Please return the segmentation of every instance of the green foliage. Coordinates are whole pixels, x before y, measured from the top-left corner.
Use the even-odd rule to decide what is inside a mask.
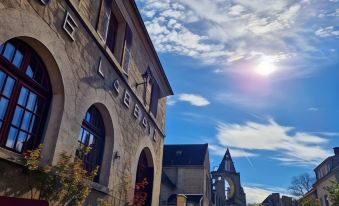
[[[320,206],[320,205],[319,201],[314,199],[310,197],[306,198],[301,201],[301,206]]]
[[[41,144],[36,150],[29,151],[25,154],[26,166],[29,171],[29,176],[33,176],[39,180],[41,186],[37,189],[40,191],[38,199],[46,200],[52,205],[82,205],[82,202],[86,199],[90,192],[91,188],[91,183],[97,174],[99,167],[95,168],[90,174],[84,168],[82,160],[77,157],[74,159],[72,155],[68,155],[66,152],[62,152],[59,156],[58,163],[54,166],[47,166],[39,170],[39,162],[42,146]],[[82,154],[87,154],[91,149],[85,148]]]
[[[106,201],[102,199],[98,199],[97,202],[98,202],[98,206],[111,206],[111,204],[110,204]]]
[[[258,203],[251,203],[247,204],[247,206],[262,206],[262,204]]]
[[[329,198],[333,206],[339,206],[339,183],[335,181],[332,181],[332,182],[331,186],[327,187],[326,188],[326,189],[329,193]]]

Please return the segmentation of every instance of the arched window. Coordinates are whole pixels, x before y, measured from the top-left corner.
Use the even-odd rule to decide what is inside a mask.
[[[33,50],[33,49],[20,40],[14,39],[5,43],[0,46],[0,146],[18,153],[21,153],[28,149],[32,149],[41,143],[41,137],[50,103],[51,89],[48,74],[43,63],[37,54]]]
[[[83,160],[84,166],[87,171],[92,172],[99,165],[99,172],[102,161],[104,147],[104,143],[105,131],[103,121],[101,116],[98,110],[93,106],[87,111],[87,112],[83,121],[78,140],[80,146],[77,152],[78,157]],[[90,146],[90,152],[83,156],[82,153],[79,149],[83,149]],[[94,179],[97,183],[99,175]]]

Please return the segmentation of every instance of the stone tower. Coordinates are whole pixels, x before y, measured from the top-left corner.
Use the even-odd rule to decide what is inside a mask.
[[[212,186],[214,202],[214,206],[246,206],[246,195],[241,185],[240,177],[240,173],[236,171],[229,149],[227,149],[223,159],[220,164],[218,170],[212,172]]]

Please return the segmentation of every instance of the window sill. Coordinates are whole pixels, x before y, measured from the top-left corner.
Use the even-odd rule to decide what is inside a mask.
[[[22,160],[24,160],[23,155],[10,151],[4,148],[0,147],[0,159],[3,159],[8,161],[14,163],[21,165],[24,165],[24,161]]]
[[[109,188],[105,186],[98,183],[92,182],[91,185],[92,189],[97,190],[95,191],[101,192],[106,194],[110,194],[110,192]]]

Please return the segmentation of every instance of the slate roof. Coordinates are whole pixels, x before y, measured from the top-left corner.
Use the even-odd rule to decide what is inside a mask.
[[[173,166],[203,166],[206,154],[208,148],[208,144],[193,144],[189,145],[166,145],[164,146],[163,165],[164,167]]]

